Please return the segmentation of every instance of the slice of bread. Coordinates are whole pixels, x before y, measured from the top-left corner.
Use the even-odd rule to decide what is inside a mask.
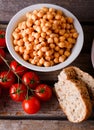
[[[59,82],[55,83],[55,91],[58,98],[59,103],[62,109],[66,115],[69,120],[70,121],[76,123],[81,122],[87,119],[91,114],[92,110],[92,106],[90,98],[87,87],[87,85],[84,81],[77,77],[77,74],[74,68],[73,67],[69,67],[62,70],[58,77]]]
[[[73,66],[69,67],[66,68],[62,70],[64,71],[61,71],[60,75],[58,77],[59,80],[62,80],[62,75],[63,77],[63,78],[68,79],[80,79],[86,83],[88,91],[89,91],[90,98],[92,102],[93,106],[94,104],[94,78],[89,74],[83,71],[77,67]]]

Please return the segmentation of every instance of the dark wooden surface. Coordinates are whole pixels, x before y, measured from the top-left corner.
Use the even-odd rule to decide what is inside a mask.
[[[48,103],[44,103],[42,106],[41,110],[37,114],[33,115],[29,115],[24,112],[23,111],[21,107],[21,103],[17,103],[13,102],[10,98],[5,96],[5,92],[1,97],[0,104],[0,130],[7,130],[5,129],[12,130],[27,130],[25,129],[32,130],[63,130],[61,129],[70,130],[94,130],[94,114],[86,121],[82,123],[78,124],[74,124],[69,122],[64,114],[59,107],[58,103],[56,98],[54,94],[53,97]],[[94,70],[92,66],[91,59],[91,51],[92,43],[94,35],[94,0],[50,0],[45,0],[45,2],[46,3],[50,3],[59,5],[71,11],[77,17],[81,24],[84,32],[84,45],[82,50],[80,54],[77,58],[71,65],[74,65],[94,76]],[[29,6],[33,4],[42,3],[44,3],[44,1],[42,0],[0,0],[0,29],[6,29],[8,23],[15,13],[16,13],[23,8]],[[57,76],[61,70],[50,73],[41,73],[43,72],[38,73],[42,81],[49,83],[52,87],[57,79]],[[12,59],[11,55],[7,52],[7,59],[12,60]],[[7,68],[2,66],[0,69],[3,70]]]

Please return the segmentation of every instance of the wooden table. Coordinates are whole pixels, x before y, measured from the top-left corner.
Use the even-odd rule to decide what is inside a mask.
[[[33,115],[29,115],[23,112],[22,108],[21,107],[21,103],[17,103],[13,102],[10,98],[5,96],[5,94],[3,94],[3,100],[1,96],[0,105],[0,130],[7,130],[5,129],[12,130],[60,130],[64,130],[62,129],[69,130],[94,130],[94,114],[86,121],[82,123],[78,124],[74,124],[69,122],[64,114],[59,107],[58,104],[57,100],[55,96],[47,103],[43,103],[41,110],[37,114]],[[70,65],[74,65],[94,76],[94,70],[92,66],[91,59],[91,48],[94,35],[94,0],[55,0],[49,1],[51,0],[45,0],[46,3],[50,3],[54,4],[59,5],[71,11],[79,20],[82,26],[84,33],[84,45],[82,50],[78,58]],[[31,0],[0,0],[0,29],[6,29],[7,25],[9,21],[15,13],[25,7],[33,4],[42,3],[45,1],[41,0],[35,0],[37,1]],[[41,79],[42,80],[48,83],[49,83],[52,87],[57,79],[57,76],[61,70],[51,73],[38,73]],[[12,59],[11,55],[7,52],[7,59]],[[2,66],[1,70],[6,68]]]

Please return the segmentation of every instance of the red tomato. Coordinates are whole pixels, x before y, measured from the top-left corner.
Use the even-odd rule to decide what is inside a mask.
[[[41,84],[37,86],[35,90],[35,93],[38,98],[43,101],[47,101],[51,99],[50,98],[52,97],[52,89],[50,88],[51,87],[45,84]]]
[[[22,103],[22,107],[25,112],[29,114],[33,114],[37,113],[40,109],[40,102],[37,98],[33,96],[34,97],[32,97],[29,99],[25,99]]]
[[[6,55],[3,49],[1,47],[0,50],[0,54],[4,59]],[[4,63],[3,62],[3,61],[0,57],[0,64]]]
[[[22,76],[28,69],[17,62],[18,61],[13,60],[12,62],[11,60],[10,67],[11,69],[20,76]]]
[[[26,98],[27,90],[26,86],[20,83],[21,84],[15,83],[17,84],[13,84],[10,89],[10,98],[11,96],[12,100],[17,101],[19,102],[24,100]]]
[[[29,88],[34,88],[38,85],[40,81],[38,76],[35,72],[31,71],[30,71],[28,72],[27,72],[23,75],[22,80],[25,85],[31,87]]]
[[[0,47],[5,48],[6,47],[5,36],[5,31],[4,30],[0,30]]]
[[[4,87],[4,88],[8,88],[14,83],[16,78],[14,74],[12,73],[14,72],[8,71],[4,71],[0,73],[0,85]]]

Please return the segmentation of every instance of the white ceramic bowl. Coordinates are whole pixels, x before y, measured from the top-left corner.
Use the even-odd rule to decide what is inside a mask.
[[[75,16],[69,11],[62,7],[56,5],[50,4],[34,4],[36,5],[32,5],[25,8],[20,11],[15,15],[14,16],[10,21],[7,27],[6,32],[6,41],[7,47],[10,53],[14,59],[24,66],[32,70],[44,72],[49,72],[58,70],[63,68],[67,66],[73,62],[77,57],[81,51],[81,50],[83,46],[83,39],[84,41],[83,31],[81,26],[79,22]],[[33,10],[42,8],[43,7],[49,7],[47,8],[51,7],[57,9],[62,10],[66,16],[72,17],[74,20],[74,25],[76,29],[79,34],[78,39],[77,37],[77,41],[74,47],[73,47],[71,55],[63,62],[53,66],[49,67],[41,67],[33,65],[29,63],[24,60],[15,52],[12,42],[12,33],[15,28],[19,22],[23,21],[25,17],[26,12],[28,12],[33,11]]]

